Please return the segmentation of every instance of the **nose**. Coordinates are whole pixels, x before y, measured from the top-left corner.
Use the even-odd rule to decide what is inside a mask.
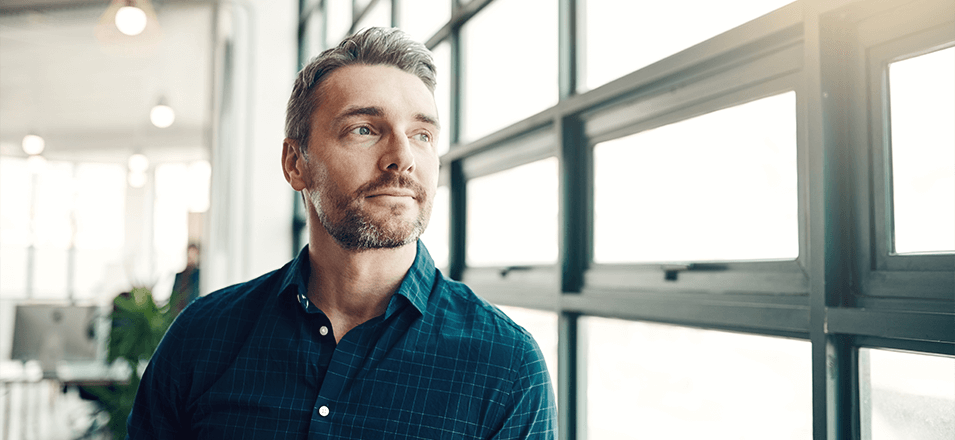
[[[407,137],[400,133],[390,135],[386,147],[379,160],[379,166],[382,171],[397,173],[410,173],[414,171],[415,167],[415,161],[410,141]]]

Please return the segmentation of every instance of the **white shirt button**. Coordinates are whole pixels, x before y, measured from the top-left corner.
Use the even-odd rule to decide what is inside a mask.
[[[323,417],[325,417],[329,415],[330,411],[328,407],[323,405],[319,409],[319,414]]]
[[[320,327],[319,331],[322,336],[326,336],[327,335],[329,331],[328,327],[323,325],[323,326]]]

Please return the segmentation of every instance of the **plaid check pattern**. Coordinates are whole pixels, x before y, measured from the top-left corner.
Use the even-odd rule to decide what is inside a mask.
[[[419,242],[417,258],[383,314],[353,329],[336,344],[329,319],[305,297],[309,270],[307,246],[289,265],[256,279],[220,290],[194,302],[177,319],[164,338],[143,377],[128,423],[130,439],[292,439],[556,439],[556,402],[541,351],[529,333],[462,284],[445,278],[436,268],[424,245]]]

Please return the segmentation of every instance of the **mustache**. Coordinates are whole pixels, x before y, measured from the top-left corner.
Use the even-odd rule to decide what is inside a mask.
[[[411,190],[415,195],[415,199],[422,201],[426,198],[427,192],[423,186],[410,177],[404,174],[383,173],[376,179],[363,185],[356,190],[356,196],[363,197],[374,193],[383,189],[396,188]]]

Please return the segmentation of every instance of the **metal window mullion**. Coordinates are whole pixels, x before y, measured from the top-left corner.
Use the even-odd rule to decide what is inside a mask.
[[[581,433],[577,430],[586,430],[586,420],[581,420],[585,417],[586,391],[582,382],[585,377],[585,370],[579,369],[582,356],[579,352],[581,346],[578,337],[579,321],[580,315],[575,313],[559,312],[558,317],[558,382],[557,387],[558,397],[558,432],[560,440],[574,440],[578,438],[586,438],[586,432]]]
[[[450,206],[449,223],[449,277],[456,280],[463,280],[466,258],[467,204],[466,183],[462,161],[453,159],[444,165],[449,167],[449,202]],[[451,26],[451,32],[449,37],[450,49],[449,71],[450,85],[450,108],[448,118],[448,135],[452,146],[458,143],[460,136],[462,113],[462,76],[463,71],[460,26]],[[452,16],[458,7],[456,0],[452,0]]]
[[[578,49],[582,47],[579,43],[578,12],[579,0],[559,0],[558,9],[558,69],[559,99],[562,100],[575,94],[578,87],[578,74],[582,68],[579,64]]]
[[[808,208],[809,254],[807,260],[810,288],[810,336],[812,354],[813,440],[851,439],[854,418],[852,403],[853,381],[852,348],[846,337],[829,333],[827,326],[827,308],[838,306],[849,296],[850,276],[847,264],[852,259],[845,232],[851,230],[851,217],[842,208],[850,205],[848,184],[851,170],[842,166],[848,163],[845,126],[849,92],[840,72],[846,61],[841,59],[852,42],[847,30],[848,25],[823,15],[809,3],[804,23],[804,72],[806,106],[804,112],[808,163]]]

